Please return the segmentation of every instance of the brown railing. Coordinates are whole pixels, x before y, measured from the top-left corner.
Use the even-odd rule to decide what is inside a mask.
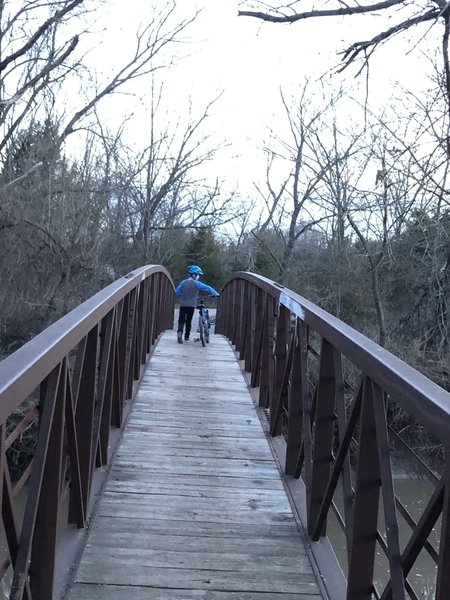
[[[58,552],[67,553],[67,548],[61,548],[61,540],[67,530],[87,527],[94,503],[93,498],[95,474],[104,471],[111,455],[113,434],[121,429],[133,391],[133,382],[139,379],[142,366],[146,361],[159,334],[173,325],[174,296],[172,281],[163,267],[148,266],[131,273],[106,288],[65,316],[0,363],[0,473],[4,545],[0,576],[4,593],[14,600],[50,600],[55,597],[55,567],[59,559]]]
[[[221,293],[216,330],[226,335],[235,346],[252,386],[258,391],[259,405],[267,415],[270,434],[277,440],[283,440],[286,482],[302,476],[306,499],[306,524],[314,549],[331,540],[337,556],[343,548],[340,562],[345,578],[343,594],[333,593],[333,582],[326,582],[331,598],[346,596],[349,600],[423,598],[449,599],[450,595],[450,468],[448,453],[450,441],[450,394],[387,351],[297,294],[265,278],[247,273],[236,273],[226,284]],[[415,482],[425,483],[430,490],[422,504],[412,497],[405,501],[399,486],[413,470]],[[416,568],[419,560],[428,565],[427,575]],[[433,465],[426,464],[430,446],[434,448]]]

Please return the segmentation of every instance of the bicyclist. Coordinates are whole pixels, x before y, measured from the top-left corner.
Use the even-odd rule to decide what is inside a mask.
[[[211,296],[219,296],[219,293],[213,288],[199,281],[200,276],[203,275],[202,269],[196,265],[189,265],[187,271],[189,277],[180,282],[175,291],[176,295],[180,297],[180,304],[177,337],[178,343],[183,343],[183,331],[185,327],[184,338],[185,341],[189,341],[189,339],[194,311],[197,306],[199,292],[204,292]]]

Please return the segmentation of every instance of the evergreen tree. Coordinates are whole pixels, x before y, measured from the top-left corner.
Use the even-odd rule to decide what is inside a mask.
[[[200,229],[192,235],[186,246],[185,252],[186,266],[189,264],[198,264],[202,269],[204,276],[202,279],[208,284],[219,290],[223,284],[226,274],[223,268],[223,264],[221,257],[223,250],[222,245],[216,238],[210,227]]]

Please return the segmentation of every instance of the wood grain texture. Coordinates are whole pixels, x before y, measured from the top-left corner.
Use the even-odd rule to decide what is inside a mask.
[[[68,596],[69,600],[148,600],[320,600],[322,596],[304,544],[303,532],[299,532],[276,465],[233,352],[225,338],[213,335],[206,349],[196,342],[179,345],[173,332],[167,332],[160,340],[142,382],[109,477],[74,584]]]

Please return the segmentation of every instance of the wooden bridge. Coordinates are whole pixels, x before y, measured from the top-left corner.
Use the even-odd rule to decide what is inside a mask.
[[[89,542],[76,575],[76,584],[69,596],[70,600],[156,598],[160,599],[219,598],[226,600],[244,597],[253,600],[269,597],[282,600],[318,600],[322,597],[278,471],[237,361],[229,344],[222,336],[215,336],[206,350],[198,343],[179,345],[171,331],[163,335],[156,348],[149,368],[144,375],[98,508]]]
[[[173,332],[174,296],[170,275],[160,266],[142,268],[106,288],[0,363],[0,474],[4,548],[0,573],[4,598],[33,600],[164,599],[244,600],[395,599],[429,597],[444,600],[450,588],[450,482],[447,456],[450,437],[450,395],[385,350],[293,292],[257,275],[237,272],[221,290],[215,335],[206,349],[196,342],[178,345]],[[398,406],[442,448],[442,462],[431,470],[410,446],[409,438],[389,425],[387,415]],[[397,493],[395,473],[399,461],[430,481],[430,495],[419,511],[408,506]],[[425,589],[417,585],[416,560],[425,553],[432,565]],[[337,524],[341,536],[329,531],[331,522]]]

